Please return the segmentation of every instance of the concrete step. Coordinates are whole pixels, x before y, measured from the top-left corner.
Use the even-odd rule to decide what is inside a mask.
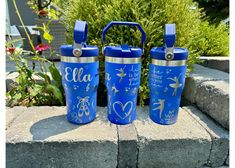
[[[202,56],[198,58],[204,62],[200,63],[202,65],[209,68],[215,69],[229,73],[229,57],[227,56],[212,56],[214,57],[206,56]]]
[[[186,78],[184,91],[183,92],[183,98],[196,105],[199,109],[207,114],[224,127],[224,128],[229,129],[229,74],[221,71],[204,67],[196,64],[193,72],[189,73],[188,77]]]
[[[108,123],[105,117],[105,109],[101,108],[99,110],[99,114],[96,120],[90,124],[79,126],[71,124],[67,122],[65,113],[66,111],[66,107],[42,107],[33,107],[24,109],[24,112],[20,115],[10,124],[8,122],[7,133],[7,150],[6,154],[8,167],[25,167],[23,168],[32,167],[100,167],[107,168],[117,166],[117,160],[118,146],[117,141],[117,130],[115,125]],[[7,110],[7,115],[15,113],[15,108]],[[18,112],[19,108],[16,109]]]
[[[213,167],[220,166],[222,162],[228,165],[228,161],[229,141],[229,132],[221,127],[216,123],[210,118],[206,115],[200,111],[194,106],[186,106],[182,108],[190,114],[193,118],[197,120],[200,125],[209,133],[212,139],[212,144],[210,154],[210,156],[208,160],[208,165],[212,166]]]
[[[200,120],[193,115],[193,110],[187,107],[180,109],[178,121],[176,124],[168,126],[158,125],[150,120],[148,114],[149,107],[137,107],[137,119],[131,125],[115,125],[110,123],[107,119],[107,107],[98,107],[97,118],[89,124],[85,125],[73,125],[66,120],[66,107],[51,107],[45,106],[43,107],[21,107],[7,108],[6,113],[7,122],[6,125],[6,162],[8,168],[29,167],[91,167],[102,168],[131,167],[146,168],[159,167],[164,168],[185,167],[222,166],[228,154],[228,133],[217,125],[207,126],[207,123],[211,124],[211,120]],[[200,117],[202,113],[199,112],[194,114]],[[216,130],[219,130],[217,134]]]

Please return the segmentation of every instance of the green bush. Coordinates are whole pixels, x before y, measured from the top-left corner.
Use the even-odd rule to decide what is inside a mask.
[[[192,70],[192,65],[197,61],[197,57],[202,53],[200,50],[204,48],[210,51],[203,51],[209,54],[216,54],[213,47],[220,45],[220,46],[225,48],[219,52],[226,55],[228,46],[225,46],[219,43],[224,43],[223,40],[228,38],[227,31],[221,27],[215,28],[217,27],[203,26],[201,18],[202,14],[200,9],[198,9],[197,4],[190,0],[131,0],[68,0],[62,7],[64,8],[66,15],[64,23],[68,31],[68,42],[72,43],[72,35],[74,24],[76,19],[85,20],[89,23],[88,30],[88,38],[87,43],[89,44],[101,46],[101,39],[102,29],[111,21],[117,20],[126,21],[132,21],[140,23],[147,35],[147,39],[144,48],[144,53],[142,63],[142,67],[141,84],[139,92],[140,102],[143,105],[144,100],[149,98],[148,79],[148,67],[150,59],[149,53],[151,48],[155,46],[163,46],[163,37],[164,25],[167,23],[175,23],[177,30],[177,37],[175,46],[186,47],[189,51],[188,70]],[[136,46],[140,45],[140,33],[135,28],[129,29],[121,26],[110,29],[107,36],[107,45],[111,43],[115,45],[125,43]],[[100,57],[101,82],[104,82],[104,57]],[[224,32],[222,33],[206,33],[202,34],[202,29],[206,27],[210,29],[213,32],[219,30]],[[212,39],[217,41],[218,44],[211,43]],[[204,41],[207,46],[211,46],[211,48],[205,47]]]
[[[228,56],[229,54],[229,37],[228,28],[226,24],[222,24],[222,23],[217,26],[213,25],[208,25],[210,24],[206,21],[203,21],[200,25],[200,34],[196,37],[195,38],[194,48],[195,48],[197,53],[202,56]]]
[[[32,106],[51,105],[49,106],[58,105],[64,105],[65,101],[64,90],[61,82],[62,78],[59,71],[56,67],[53,61],[53,51],[51,48],[49,52],[52,61],[45,58],[45,55],[39,53],[48,49],[49,49],[52,41],[53,37],[50,33],[49,25],[51,21],[50,20],[42,25],[44,27],[38,27],[43,33],[44,40],[47,41],[47,44],[41,44],[34,46],[32,41],[26,29],[16,3],[16,0],[13,0],[13,4],[21,24],[27,37],[26,39],[29,43],[33,51],[26,51],[19,47],[15,46],[15,43],[21,41],[22,39],[13,40],[10,35],[5,44],[6,50],[7,59],[15,63],[16,71],[12,71],[8,74],[15,72],[18,74],[14,82],[10,84],[11,88],[6,94],[6,105],[11,107],[16,106]],[[39,70],[35,71],[35,62],[36,60],[39,66]],[[46,64],[50,65],[47,68]],[[32,67],[31,68],[30,63],[32,63]]]

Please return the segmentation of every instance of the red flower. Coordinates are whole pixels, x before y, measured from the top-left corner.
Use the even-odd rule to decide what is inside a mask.
[[[47,16],[48,15],[48,11],[46,10],[40,10],[38,13],[39,16]]]
[[[16,48],[14,47],[10,47],[6,49],[7,53],[13,54]]]
[[[48,49],[50,47],[46,44],[40,44],[36,46],[35,49],[37,51],[44,51]]]

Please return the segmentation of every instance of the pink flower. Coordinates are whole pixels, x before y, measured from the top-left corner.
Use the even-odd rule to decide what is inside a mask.
[[[13,54],[16,48],[14,47],[10,47],[6,49],[7,53],[12,54]]]
[[[35,49],[37,51],[44,51],[48,49],[50,47],[46,44],[40,44],[36,46]]]

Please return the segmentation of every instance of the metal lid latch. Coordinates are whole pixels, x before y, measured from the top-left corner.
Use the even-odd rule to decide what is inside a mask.
[[[74,37],[73,54],[74,56],[79,57],[82,55],[82,48],[86,42],[88,30],[88,26],[87,22],[83,21],[76,21],[74,29]]]
[[[176,37],[175,28],[175,24],[166,24],[165,27],[165,36],[164,34],[165,38],[165,59],[169,61],[169,60],[173,60],[174,58],[174,45]]]

